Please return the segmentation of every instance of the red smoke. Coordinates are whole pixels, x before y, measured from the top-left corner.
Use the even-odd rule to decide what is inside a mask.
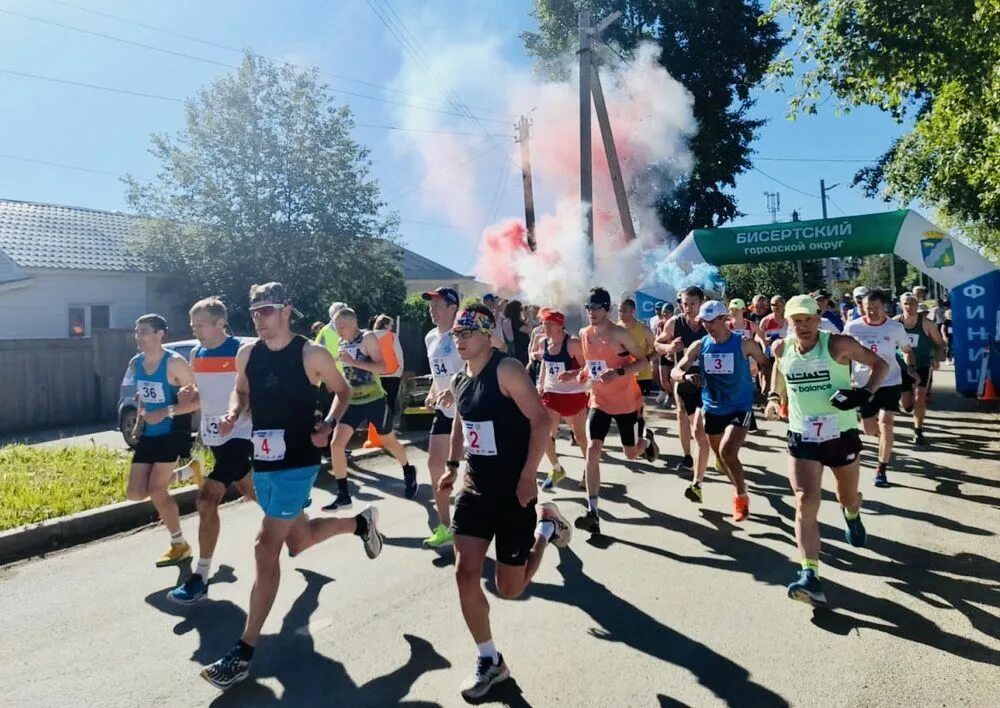
[[[513,297],[519,293],[519,278],[515,268],[516,256],[529,250],[527,242],[527,229],[518,219],[510,218],[486,228],[483,232],[476,272],[496,289],[502,296]]]

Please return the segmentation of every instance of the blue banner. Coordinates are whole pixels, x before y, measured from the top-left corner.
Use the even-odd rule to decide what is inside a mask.
[[[989,370],[994,386],[1000,385],[1000,353],[997,341],[997,321],[1000,311],[1000,271],[992,271],[951,289],[951,303],[953,330],[953,351],[957,391],[963,395],[974,396],[978,393],[981,379],[983,357],[989,356]],[[986,352],[991,347],[991,355]]]

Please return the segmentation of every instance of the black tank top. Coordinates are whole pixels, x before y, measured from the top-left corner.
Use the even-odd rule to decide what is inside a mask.
[[[698,341],[706,335],[706,330],[699,322],[695,328],[690,327],[685,317],[682,314],[675,319],[674,335],[681,338],[685,350],[696,341]],[[700,369],[700,365],[697,361],[692,363],[689,371]],[[681,357],[678,356],[678,362]]]
[[[469,376],[464,369],[456,375],[455,384],[458,410],[464,427],[465,455],[475,489],[481,494],[506,495],[514,493],[527,457],[530,437],[530,423],[513,400],[501,392],[497,377],[497,367],[506,356],[498,351],[493,351],[491,358],[484,369],[475,377]]]
[[[322,450],[312,444],[311,435],[315,422],[318,388],[309,381],[303,362],[303,350],[308,340],[296,334],[286,347],[278,351],[271,351],[263,341],[258,341],[251,350],[246,371],[249,384],[249,400],[254,432],[265,430],[282,430],[286,450],[282,460],[268,460],[254,459],[253,468],[259,472],[275,471],[319,465]]]

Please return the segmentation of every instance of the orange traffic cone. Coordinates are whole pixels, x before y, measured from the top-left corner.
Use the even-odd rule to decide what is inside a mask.
[[[381,439],[373,424],[369,423],[368,437],[362,447],[368,449],[377,448],[382,448],[383,446]]]
[[[983,394],[980,396],[980,400],[987,401],[995,401],[1000,399],[990,377],[986,377]]]

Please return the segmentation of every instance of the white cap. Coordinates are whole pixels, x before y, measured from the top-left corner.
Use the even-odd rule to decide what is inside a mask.
[[[853,297],[855,298],[862,297],[866,296],[869,292],[868,288],[864,286],[857,286],[853,291]]]
[[[717,300],[707,300],[700,307],[698,315],[698,319],[702,321],[710,321],[724,315],[728,316],[729,312],[728,308],[721,302]]]

